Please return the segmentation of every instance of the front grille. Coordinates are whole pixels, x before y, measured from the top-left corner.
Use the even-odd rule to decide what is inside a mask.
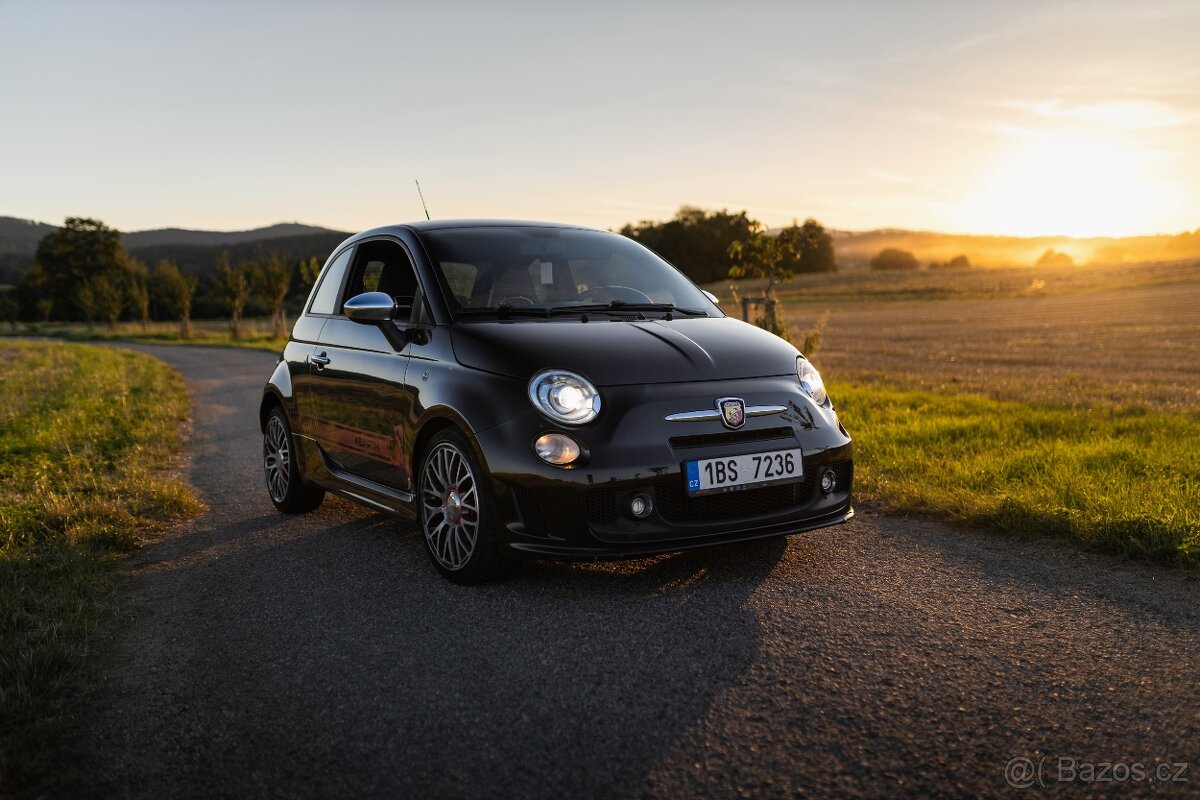
[[[511,488],[517,509],[524,523],[526,531],[535,535],[544,535],[546,531],[546,524],[540,505],[534,497],[532,491],[523,486],[513,484]]]
[[[612,489],[602,489],[592,488],[586,494],[586,508],[589,520],[594,523],[601,524],[611,524],[616,522],[618,518],[618,511],[617,492]]]
[[[718,433],[672,437],[667,441],[672,448],[683,448],[727,445],[783,438],[793,438],[793,430],[789,427],[777,427],[765,429],[724,432]]]
[[[836,486],[837,491],[843,491],[851,487],[853,476],[853,463],[849,461],[845,461],[832,465],[832,468],[835,473],[837,485]]]
[[[619,489],[596,487],[588,490],[585,497],[587,515],[592,524],[611,525],[619,520],[619,500],[638,491],[653,491],[657,513],[668,523],[698,523],[731,521],[776,515],[807,506],[812,502],[817,483],[813,477],[825,468],[806,465],[806,478],[799,482],[695,497],[688,497],[681,476],[665,478],[642,485],[626,486]],[[846,460],[829,466],[836,473],[838,492],[849,488],[853,475],[853,463]]]
[[[681,479],[655,485],[655,492],[659,513],[669,522],[691,523],[734,520],[782,513],[789,508],[806,504],[812,495],[812,483],[808,478],[794,483],[694,497],[688,497]]]

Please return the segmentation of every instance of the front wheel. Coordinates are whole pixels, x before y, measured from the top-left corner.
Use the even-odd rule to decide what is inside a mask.
[[[305,483],[300,476],[293,450],[293,441],[288,421],[282,409],[277,406],[269,413],[264,432],[263,447],[265,480],[271,500],[278,510],[287,513],[300,513],[313,510],[319,506],[325,497],[325,490]]]
[[[498,550],[496,533],[497,518],[486,471],[478,462],[465,438],[455,430],[446,430],[436,435],[428,447],[420,468],[418,483],[420,522],[425,548],[435,567],[443,576],[457,583],[470,584],[485,582],[500,575],[507,562]]]

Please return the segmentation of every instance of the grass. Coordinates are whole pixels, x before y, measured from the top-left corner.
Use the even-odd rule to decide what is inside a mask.
[[[1200,315],[1200,264],[1178,263],[1097,268],[976,270],[891,274],[804,276],[784,307],[791,330],[800,330],[829,315],[814,360],[833,385],[833,398],[856,443],[856,496],[886,512],[924,514],[1000,530],[1055,535],[1110,552],[1185,566],[1200,564]],[[1036,291],[1021,291],[1035,273],[1045,284]]]
[[[189,339],[180,339],[178,322],[150,322],[143,328],[139,323],[121,322],[112,327],[99,323],[91,328],[81,323],[61,323],[25,324],[13,331],[4,331],[5,335],[59,338],[75,341],[129,341],[153,344],[234,347],[264,350],[277,353],[283,351],[287,338],[274,338],[270,321],[251,319],[242,321],[242,334],[237,340],[231,337],[228,320],[201,320],[192,322],[193,334]]]
[[[64,723],[67,691],[89,653],[92,634],[108,608],[121,555],[135,547],[148,530],[199,511],[200,505],[185,482],[170,473],[180,446],[179,427],[189,408],[180,376],[159,360],[131,352],[54,343],[8,341],[0,345],[0,794],[17,786],[36,787],[55,765],[46,762]]]
[[[800,274],[780,285],[777,292],[783,303],[841,303],[878,306],[881,302],[992,299],[1040,296],[1081,295],[1154,286],[1168,286],[1200,280],[1200,259],[1186,261],[1056,267],[1021,266],[884,272],[861,269],[850,269],[834,273]],[[754,295],[764,283],[760,279],[737,282],[741,296]],[[723,299],[730,298],[729,280],[710,283],[705,287]],[[726,300],[726,313],[740,313]]]
[[[1200,421],[1191,416],[1109,406],[1090,409],[1040,405],[975,396],[837,383],[830,388],[841,417],[855,439],[856,493],[890,513],[922,513],[1006,531],[1064,536],[1096,549],[1186,566],[1200,564]]]

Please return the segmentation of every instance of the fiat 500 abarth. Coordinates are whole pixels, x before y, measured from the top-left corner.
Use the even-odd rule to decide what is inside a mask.
[[[790,343],[721,312],[713,298],[650,250],[618,234],[576,227],[524,222],[432,221],[373,229],[348,238],[328,259],[263,394],[260,412],[267,488],[275,506],[286,513],[314,510],[329,491],[376,509],[416,519],[431,562],[446,578],[466,583],[490,579],[513,556],[607,558],[630,557],[799,532],[846,521],[851,515],[852,447],[815,368]]]

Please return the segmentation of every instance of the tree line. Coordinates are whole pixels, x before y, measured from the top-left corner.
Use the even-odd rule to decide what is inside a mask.
[[[783,280],[797,273],[832,272],[838,270],[831,237],[820,223],[811,218],[799,225],[794,219],[791,225],[778,231],[770,231],[760,222],[749,217],[747,212],[711,211],[685,205],[668,221],[643,221],[624,225],[619,232],[654,251],[677,267],[697,283],[708,283],[732,277],[750,276],[749,272],[732,276],[730,270],[758,257],[777,257],[775,268],[788,275]],[[779,247],[762,249],[768,239],[779,240]],[[743,243],[738,256],[731,249],[735,243]]]
[[[0,317],[38,322],[73,321],[114,326],[118,321],[133,320],[145,326],[151,321],[178,320],[182,338],[191,337],[191,321],[197,304],[203,304],[206,316],[229,315],[232,337],[242,336],[242,320],[248,308],[272,316],[274,336],[281,338],[288,336],[286,308],[289,300],[306,296],[321,267],[316,258],[289,261],[272,251],[260,252],[257,257],[232,263],[226,251],[219,254],[216,272],[202,283],[195,275],[180,269],[171,259],[161,259],[152,267],[122,249],[120,232],[92,218],[71,217],[57,230],[45,236],[38,245],[34,264],[24,272],[10,298],[0,294]]]
[[[0,315],[37,322],[70,321],[114,325],[119,321],[179,320],[181,336],[190,337],[192,317],[229,317],[232,337],[242,336],[242,321],[249,313],[271,316],[276,337],[287,337],[287,309],[290,302],[300,303],[314,283],[321,265],[316,258],[288,259],[270,250],[234,263],[227,250],[217,254],[215,270],[202,280],[167,257],[150,266],[123,250],[119,232],[94,219],[73,217],[39,242],[34,263],[21,277],[12,298],[0,292]],[[818,221],[811,219],[772,231],[745,212],[713,211],[683,205],[671,220],[626,224],[619,232],[649,247],[700,284],[732,278],[764,278],[761,297],[753,301],[761,313],[755,322],[782,335],[787,335],[775,297],[775,286],[799,273],[833,272],[838,269],[831,236]]]

